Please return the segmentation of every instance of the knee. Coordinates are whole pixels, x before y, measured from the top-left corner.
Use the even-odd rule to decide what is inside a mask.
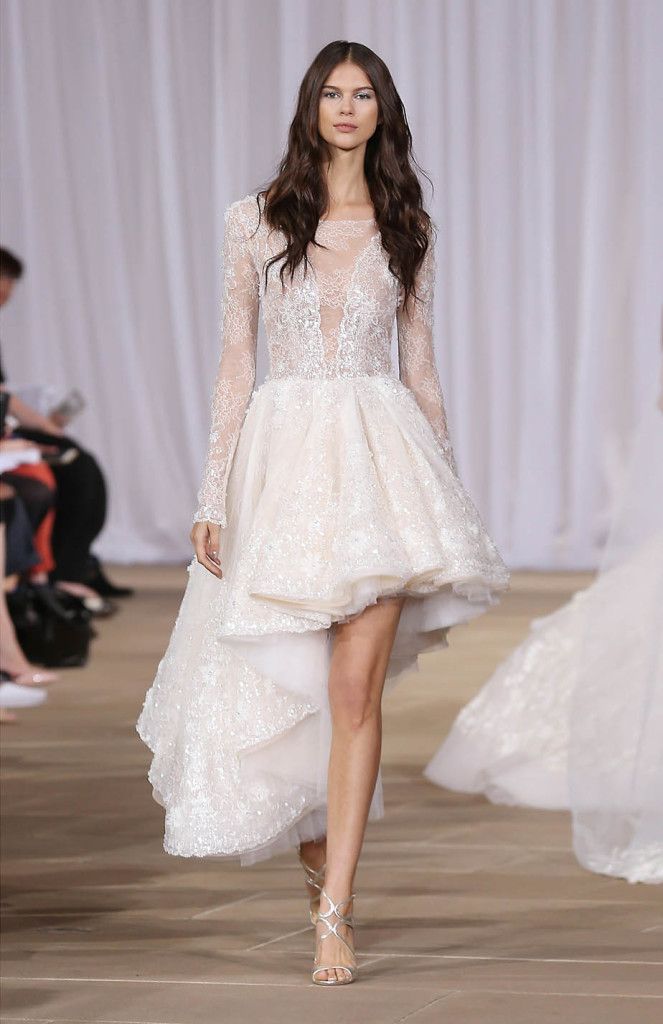
[[[358,731],[379,717],[381,704],[380,689],[372,672],[353,669],[338,673],[334,679],[330,679],[329,699],[333,724],[352,732]]]

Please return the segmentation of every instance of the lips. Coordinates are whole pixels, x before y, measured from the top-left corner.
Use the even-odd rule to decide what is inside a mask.
[[[339,123],[334,125],[337,130],[345,132],[351,132],[355,130],[357,126],[347,123]]]

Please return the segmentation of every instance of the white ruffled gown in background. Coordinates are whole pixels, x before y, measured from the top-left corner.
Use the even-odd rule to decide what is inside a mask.
[[[491,801],[550,809],[572,809],[575,853],[588,869],[641,882],[663,882],[663,415],[663,388],[657,409],[653,397],[639,424],[599,573],[593,584],[551,615],[534,620],[528,637],[499,667],[477,696],[461,710],[450,733],[424,772],[431,781],[457,791],[484,793]]]
[[[263,201],[248,195],[227,210],[224,250],[223,349],[213,398],[210,442],[195,520],[220,523],[221,581],[193,559],[177,620],[136,727],[154,755],[149,774],[155,799],[166,808],[164,849],[183,856],[239,856],[246,864],[326,833],[326,773],[331,735],[326,684],[335,627],[377,601],[403,594],[405,601],[388,671],[388,686],[405,670],[414,668],[418,652],[445,646],[448,628],[481,614],[508,585],[508,572],[456,474],[431,341],[434,262],[432,245],[417,278],[421,300],[412,319],[403,312],[400,285],[391,272],[375,221],[322,221],[309,254],[312,266],[281,285],[278,262],[264,281],[264,262],[284,248],[284,238],[259,216]],[[254,391],[256,334],[262,304],[271,367],[265,383]],[[393,322],[397,322],[400,380],[390,363]],[[383,814],[379,781],[370,811],[373,818]]]

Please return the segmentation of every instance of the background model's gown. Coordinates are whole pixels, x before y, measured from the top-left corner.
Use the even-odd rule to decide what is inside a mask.
[[[533,621],[528,637],[499,667],[479,693],[458,715],[452,730],[424,772],[436,784],[459,791],[482,792],[494,802],[554,809],[572,809],[574,848],[580,862],[590,870],[644,882],[663,882],[663,415],[663,374],[658,410],[653,400],[647,405],[636,434],[599,573],[594,583],[552,614]]]
[[[401,289],[389,266],[375,221],[321,221],[309,255],[311,265],[281,285],[278,262],[264,280],[264,262],[283,249],[285,239],[258,215],[263,201],[248,195],[227,210],[224,250],[223,349],[213,398],[210,442],[195,520],[221,524],[221,581],[193,559],[178,618],[137,724],[140,736],[155,754],[149,774],[156,800],[166,808],[165,850],[176,855],[241,855],[244,864],[325,833],[326,783],[330,728],[326,686],[334,628],[382,598],[406,595],[388,672],[388,680],[415,666],[418,652],[446,645],[447,628],[480,614],[508,584],[508,572],[455,472],[432,343],[434,260],[431,246],[418,275],[419,300],[411,313],[403,310]],[[262,304],[271,367],[265,383],[254,391],[258,305]],[[400,380],[391,365],[393,321],[397,321]],[[370,808],[373,818],[382,815],[380,783]]]

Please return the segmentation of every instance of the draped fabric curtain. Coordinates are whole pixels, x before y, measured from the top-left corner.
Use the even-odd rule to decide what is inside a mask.
[[[655,0],[366,0],[362,5],[296,0],[1,0],[2,242],[24,259],[27,271],[2,315],[3,360],[11,386],[38,384],[82,390],[89,404],[69,431],[97,455],[110,483],[109,518],[96,550],[110,560],[165,561],[189,558],[189,531],[205,453],[212,385],[219,354],[220,261],[224,207],[269,179],[280,157],[299,82],[317,49],[334,38],[357,39],[386,59],[408,110],[417,158],[435,184],[428,203],[438,228],[436,335],[438,360],[460,472],[506,560],[514,567],[592,567],[597,561],[632,432],[657,361],[663,283],[663,4]],[[259,379],[266,371],[264,346],[259,361]]]

